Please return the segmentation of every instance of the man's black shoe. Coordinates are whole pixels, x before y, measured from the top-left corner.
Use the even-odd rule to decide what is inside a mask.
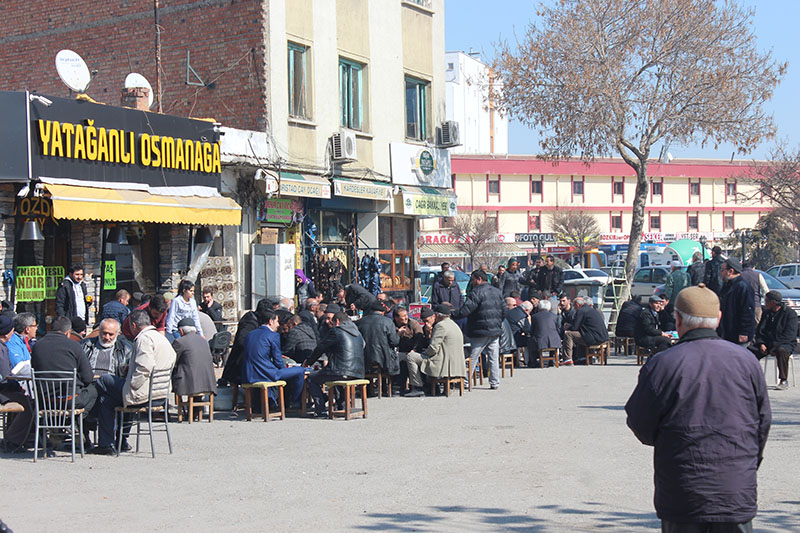
[[[109,456],[116,455],[116,450],[112,444],[107,446],[97,446],[88,451],[89,454],[98,455],[105,455]]]
[[[425,394],[423,390],[419,389],[412,389],[403,396],[409,398],[420,397],[425,396]]]
[[[121,447],[121,451],[124,452],[128,452],[132,450],[132,448],[130,445],[127,440],[123,440]]]

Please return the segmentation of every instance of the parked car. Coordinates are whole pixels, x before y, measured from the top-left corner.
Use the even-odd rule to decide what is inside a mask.
[[[563,278],[564,282],[575,280],[596,280],[606,285],[611,279],[608,273],[598,269],[586,269],[575,268],[563,270]]]
[[[777,265],[770,268],[765,272],[789,287],[797,289],[800,288],[800,263],[791,263],[789,264]]]
[[[631,287],[631,296],[640,296],[646,298],[653,294],[658,286],[665,284],[667,277],[671,270],[671,268],[665,266],[642,267],[636,270]]]
[[[436,277],[441,271],[441,266],[423,266],[420,270],[421,281],[420,296],[422,302],[426,304],[430,297],[434,281]],[[455,276],[455,280],[461,291],[462,295],[466,295],[466,288],[470,279],[469,275],[461,271],[457,270],[451,269]]]

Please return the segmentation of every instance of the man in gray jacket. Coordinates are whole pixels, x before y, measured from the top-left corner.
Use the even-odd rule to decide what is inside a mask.
[[[113,318],[104,318],[99,325],[99,333],[98,337],[85,338],[80,343],[89,360],[91,366],[95,375],[112,374],[123,378],[127,373],[128,366],[133,350],[133,345],[121,334],[121,323]]]

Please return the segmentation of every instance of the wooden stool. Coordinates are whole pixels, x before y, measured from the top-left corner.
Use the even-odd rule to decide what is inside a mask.
[[[469,366],[467,368],[467,373],[472,376],[472,386],[477,386],[479,380],[480,385],[483,385],[483,377],[482,358],[479,354],[477,364],[474,372],[471,372],[471,362],[471,358],[467,358],[470,362]]]
[[[510,353],[506,354],[500,354],[501,372],[501,377],[504,378],[505,376],[505,370],[507,366],[510,370],[510,377],[513,377],[514,373],[514,365],[515,353]]]
[[[238,407],[238,399],[239,385],[233,382],[232,387],[232,392],[233,396],[232,403],[232,407],[231,411],[235,413]]]
[[[524,346],[516,348],[516,352],[515,365],[519,368],[524,366],[525,358],[525,348]]]
[[[614,338],[615,356],[619,354],[621,347],[622,349],[623,355],[628,356],[631,352],[630,347],[635,346],[635,342],[633,337],[618,336]]]
[[[392,395],[392,380],[390,374],[384,374],[380,367],[373,367],[369,373],[365,374],[365,379],[369,380],[371,384],[373,380],[377,381],[377,397],[381,398],[385,386],[386,389],[390,398]]]
[[[645,359],[650,357],[651,353],[649,349],[645,347],[639,346],[637,345],[636,347],[637,365],[644,365]]]
[[[472,382],[470,376],[471,363],[471,359],[470,357],[466,357],[465,361],[466,373],[465,377],[467,385],[467,388],[468,392],[471,392]]]
[[[600,365],[607,365],[607,356],[608,344],[609,343],[605,342],[597,345],[588,346],[586,350],[586,364],[588,367],[591,363],[592,357],[598,357]]]
[[[438,378],[431,378],[431,390],[432,396],[436,395],[437,384],[443,384],[445,388],[445,396],[448,397],[450,392],[451,384],[455,383],[459,385],[460,396],[463,396],[464,388],[464,377],[442,377]]]
[[[286,382],[282,380],[274,382],[259,382],[241,385],[245,390],[245,408],[248,422],[252,420],[252,404],[251,393],[252,389],[261,389],[261,405],[263,418],[266,423],[272,418],[276,418],[285,419],[284,389]],[[269,413],[268,389],[274,387],[278,387],[278,403],[280,411],[276,413]]]
[[[353,415],[360,415],[362,419],[367,417],[367,386],[371,382],[367,379],[351,379],[326,382],[325,385],[328,390],[328,402],[329,418],[334,419],[335,415],[344,415],[345,420],[349,420]],[[344,388],[344,410],[335,410],[334,389],[337,385]],[[351,412],[355,402],[355,391],[356,387],[360,387],[362,405],[362,409],[356,413]]]
[[[182,395],[175,394],[178,413],[178,422],[182,422],[183,416],[184,408],[188,409],[188,422],[191,424],[195,416],[195,409],[199,409],[197,415],[198,421],[202,421],[203,412],[202,408],[207,406],[209,409],[208,421],[213,423],[214,413],[214,394],[210,392],[203,392],[201,393],[186,395],[188,399],[184,401]],[[207,400],[202,400],[206,395],[210,398]]]
[[[555,369],[559,367],[559,348],[543,348],[539,350],[540,368],[544,368],[544,361],[553,361]]]

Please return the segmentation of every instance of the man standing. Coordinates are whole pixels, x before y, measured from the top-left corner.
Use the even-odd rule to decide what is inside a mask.
[[[665,287],[665,294],[668,300],[672,302],[676,300],[678,293],[683,289],[691,285],[691,279],[689,274],[683,271],[680,261],[673,261],[671,267],[671,272],[667,277]],[[674,305],[666,306],[667,312],[672,312]]]
[[[116,419],[115,408],[123,405],[126,407],[145,404],[150,400],[149,389],[150,378],[153,372],[173,369],[177,355],[168,341],[151,323],[151,316],[146,309],[137,309],[132,312],[127,319],[134,337],[134,353],[125,378],[109,374],[102,375],[96,382],[99,395],[99,410],[98,417],[99,427],[98,446],[89,452],[104,455],[115,455],[114,440]],[[163,399],[169,390],[158,391],[158,396],[152,399]]]
[[[528,268],[524,276],[520,281],[520,284],[526,287],[521,294],[523,300],[527,300],[529,297],[529,293],[538,291],[538,276],[541,269],[543,268],[544,262],[541,256],[537,256],[532,267]]]
[[[634,336],[636,345],[647,349],[654,353],[658,352],[670,346],[670,340],[671,336],[662,330],[659,317],[659,313],[664,307],[664,302],[658,295],[651,295],[648,301],[648,306],[642,309],[639,315],[634,332]]]
[[[115,293],[115,299],[105,304],[102,309],[101,315],[101,319],[110,318],[117,320],[120,325],[124,322],[130,312],[128,305],[130,301],[130,294],[126,289],[121,289]]]
[[[552,296],[558,296],[561,292],[563,281],[563,273],[561,268],[555,266],[555,257],[549,254],[546,258],[544,267],[540,269],[537,284],[538,290],[543,293],[543,297],[548,299]]]
[[[456,311],[460,309],[463,304],[463,300],[460,288],[454,280],[455,276],[453,272],[448,270],[443,275],[442,279],[435,282],[432,288],[430,300],[431,305],[434,306],[444,303],[449,303]]]
[[[712,249],[712,258],[706,262],[705,268],[704,281],[707,288],[715,292],[718,296],[721,292],[724,281],[721,276],[721,270],[723,261],[724,261],[721,255],[721,248],[715,245]]]
[[[120,333],[121,325],[113,318],[105,318],[99,323],[99,336],[83,339],[80,343],[87,357],[95,375],[111,374],[120,377],[127,376],[128,366],[133,353],[133,345]]]
[[[466,371],[463,354],[464,339],[460,329],[457,324],[450,319],[451,311],[450,307],[446,305],[440,305],[435,309],[436,319],[430,344],[422,355],[414,351],[408,353],[407,362],[410,384],[412,388],[405,397],[418,397],[424,395],[421,372],[432,378],[466,376]]]
[[[782,301],[782,296],[780,292],[774,290],[766,293],[765,302],[766,311],[763,315],[756,330],[754,344],[748,348],[754,353],[758,359],[771,355],[775,357],[779,376],[778,390],[784,390],[788,388],[788,370],[789,358],[796,346],[798,326],[798,319],[795,311],[785,305]]]
[[[722,262],[721,277],[725,283],[719,297],[721,305],[722,317],[719,327],[718,333],[721,338],[745,346],[753,337],[755,327],[753,290],[741,275],[742,269],[741,263],[736,258],[729,258]]]
[[[688,267],[687,271],[690,276],[690,281],[692,286],[696,286],[704,282],[705,272],[705,266],[701,252],[693,252],[692,260],[692,264]]]
[[[573,364],[573,351],[576,344],[584,346],[593,346],[604,342],[608,340],[608,333],[603,316],[600,312],[589,305],[587,305],[582,297],[578,297],[573,300],[573,304],[576,310],[574,322],[569,330],[565,330],[563,346],[564,350],[564,361],[560,363],[568,366]]]
[[[679,343],[649,359],[640,371],[638,384],[626,405],[627,424],[642,443],[654,447],[655,489],[654,504],[664,532],[671,533],[710,531],[753,532],[751,521],[757,510],[757,469],[761,461],[771,422],[771,414],[764,376],[757,361],[746,349],[718,338],[714,332],[720,318],[719,302],[714,292],[702,287],[690,287],[680,292],[675,305]]]
[[[357,323],[357,327],[365,342],[364,353],[364,361],[365,369],[368,373],[375,367],[380,368],[382,372],[391,375],[396,375],[400,372],[398,357],[395,349],[399,343],[399,336],[392,320],[384,315],[383,304],[379,301],[374,301],[366,313]]]
[[[209,288],[204,288],[202,292],[202,300],[199,306],[199,310],[209,316],[214,322],[217,332],[224,330],[222,313],[223,309],[220,303],[214,300],[213,291]]]
[[[491,285],[501,290],[503,282],[503,279],[505,275],[506,269],[505,265],[500,264],[498,267],[497,272],[495,276],[491,281]],[[472,282],[468,283],[467,293],[471,292],[472,286]],[[486,271],[483,267],[484,265],[482,264],[480,269]]]
[[[761,316],[763,311],[761,305],[761,299],[770,291],[762,274],[754,270],[754,269],[751,263],[742,261],[742,266],[743,268],[741,276],[750,286],[753,290],[754,294],[754,313],[756,325],[760,322]]]
[[[61,317],[64,316],[70,318],[79,317],[86,321],[88,320],[88,302],[89,297],[86,286],[84,282],[84,270],[82,265],[76,264],[70,266],[67,277],[62,281],[57,290],[55,308],[57,316]]]
[[[487,274],[481,270],[472,272],[471,281],[474,288],[467,297],[461,309],[453,314],[454,318],[467,317],[466,331],[471,343],[470,354],[472,362],[471,375],[477,365],[479,356],[486,350],[490,369],[489,383],[492,390],[499,389],[499,338],[502,331],[502,323],[505,317],[505,308],[501,292],[496,288],[489,285]]]
[[[191,318],[185,318],[178,322],[178,331],[181,336],[173,342],[172,346],[176,353],[176,359],[172,377],[173,391],[180,396],[203,393],[217,394],[217,388],[213,360],[208,341],[198,334],[194,322]]]
[[[444,278],[443,277],[446,272],[450,271],[450,263],[448,262],[444,262],[440,264],[441,268],[441,271],[437,273],[434,277],[434,284],[436,281],[440,281]]]

